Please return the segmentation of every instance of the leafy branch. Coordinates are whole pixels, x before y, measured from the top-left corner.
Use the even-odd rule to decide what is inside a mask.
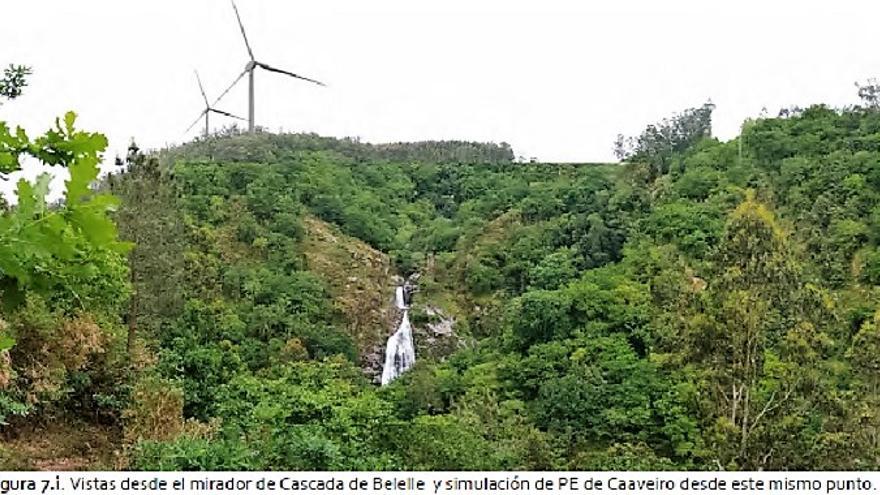
[[[124,253],[131,247],[129,243],[118,241],[115,223],[107,215],[118,206],[118,199],[110,194],[94,192],[90,186],[98,178],[101,153],[106,149],[107,141],[103,134],[78,131],[74,127],[76,115],[69,111],[62,120],[56,118],[55,127],[32,141],[19,126],[13,134],[5,122],[0,122],[0,174],[20,170],[22,156],[30,156],[45,164],[68,168],[71,177],[66,182],[65,200],[61,206],[53,207],[47,203],[51,176],[43,173],[33,184],[23,179],[18,182],[16,192],[18,204],[0,216],[0,302],[7,308],[16,306],[22,302],[28,290],[47,291],[62,275],[58,268],[73,264],[97,252]],[[0,350],[11,345],[9,337],[0,340]]]

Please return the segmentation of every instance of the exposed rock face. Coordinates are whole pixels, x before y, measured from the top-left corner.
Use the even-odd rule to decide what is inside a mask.
[[[303,219],[306,232],[304,253],[309,269],[318,274],[326,281],[335,307],[341,313],[349,333],[357,346],[362,367],[369,376],[374,377],[381,375],[384,354],[384,346],[393,322],[398,317],[389,301],[393,298],[394,286],[390,284],[390,262],[388,256],[363,242],[339,232],[335,227],[314,217],[309,216]]]
[[[439,319],[435,322],[430,322],[426,324],[427,329],[435,336],[451,336],[453,333],[453,329],[455,322],[454,318],[448,317],[438,308],[433,306],[427,305],[425,308],[425,313],[430,317]]]
[[[361,368],[364,373],[373,383],[378,384],[381,382],[381,376],[385,358],[385,345],[377,345],[364,351],[361,356]]]
[[[391,273],[391,264],[388,256],[357,239],[343,234],[334,226],[308,215],[304,220],[306,235],[304,242],[304,255],[309,269],[318,274],[326,281],[334,305],[342,316],[349,334],[357,346],[362,370],[374,383],[379,384],[386,359],[386,346],[388,338],[400,328],[404,313],[395,303],[395,291],[398,286],[404,288],[404,304],[420,317],[412,320],[412,331],[416,357],[442,358],[460,347],[459,339],[455,334],[456,321],[439,307],[421,300],[418,294],[419,273],[406,278]]]
[[[442,359],[461,347],[462,343],[461,338],[455,332],[456,320],[439,307],[431,304],[428,300],[423,303],[417,301],[413,310],[418,312],[418,317],[413,320],[413,331],[417,355],[427,359]]]

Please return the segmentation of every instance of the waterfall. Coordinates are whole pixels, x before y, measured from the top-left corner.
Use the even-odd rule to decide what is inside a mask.
[[[407,309],[404,287],[405,286],[397,286],[395,294],[395,301],[397,309],[405,310]]]
[[[381,385],[386,385],[398,377],[415,363],[415,353],[412,335],[412,330],[408,315],[407,297],[403,286],[397,286],[395,294],[395,303],[397,308],[403,311],[402,320],[396,332],[387,341],[384,365],[381,380]]]

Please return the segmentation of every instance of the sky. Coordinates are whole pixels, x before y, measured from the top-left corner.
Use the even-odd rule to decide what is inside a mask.
[[[723,140],[734,137],[744,119],[790,106],[820,103],[839,106],[858,102],[854,82],[880,75],[876,22],[879,2],[838,0],[833,2],[749,0],[484,1],[338,0],[237,0],[238,7],[257,60],[328,83],[325,88],[264,71],[256,73],[256,122],[274,132],[307,132],[379,142],[454,139],[510,143],[518,156],[554,162],[613,161],[612,145],[617,134],[638,134],[647,124],[710,100],[715,104],[714,134]],[[0,120],[23,127],[35,137],[69,109],[79,113],[78,128],[105,133],[110,141],[107,158],[122,154],[133,137],[142,148],[152,149],[190,140],[201,132],[201,124],[184,133],[204,107],[193,72],[198,69],[211,101],[242,71],[249,57],[228,0],[27,0],[0,4],[0,66],[15,63],[34,67],[23,97],[0,105]],[[217,105],[223,110],[247,117],[246,78]],[[212,128],[233,122],[225,117],[213,117]],[[34,177],[40,169],[30,162],[23,176]],[[10,180],[0,190],[9,191]]]

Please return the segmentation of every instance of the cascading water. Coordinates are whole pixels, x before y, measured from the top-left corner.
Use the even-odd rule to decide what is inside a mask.
[[[412,366],[415,361],[415,353],[411,325],[408,316],[408,308],[404,286],[398,286],[395,295],[395,301],[397,308],[403,311],[402,320],[396,332],[388,339],[386,348],[385,359],[381,380],[381,385],[386,385],[398,377]]]

